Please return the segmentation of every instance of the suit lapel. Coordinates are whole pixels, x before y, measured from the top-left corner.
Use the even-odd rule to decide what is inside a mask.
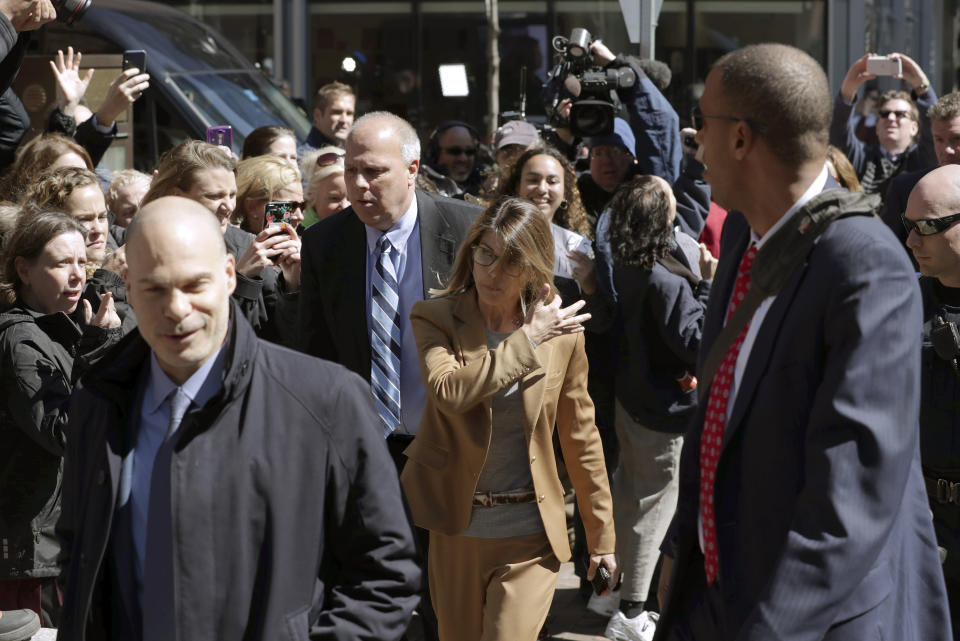
[[[723,435],[722,451],[740,427],[761,378],[765,372],[781,327],[782,322],[793,301],[795,293],[807,268],[806,258],[791,278],[777,294],[775,300],[765,316],[752,346],[740,385],[736,392],[735,402]],[[829,174],[822,191],[842,188]],[[749,227],[746,234],[749,238]]]
[[[430,297],[430,289],[443,289],[446,285],[446,279],[451,272],[458,248],[458,244],[443,213],[432,198],[419,190],[414,193],[417,200],[421,245],[422,279],[425,299]]]
[[[793,297],[806,270],[805,262],[781,290],[765,316],[752,346],[740,384],[737,390],[734,405],[727,426],[724,431],[722,448],[726,446],[733,434],[738,430],[758,385],[766,369],[783,320],[793,301]]]
[[[337,319],[338,335],[342,337],[351,336],[355,342],[355,352],[358,357],[358,371],[365,372],[365,378],[369,378],[371,356],[369,342],[366,303],[366,276],[367,248],[365,227],[354,214],[346,219],[343,230],[343,238],[336,244],[338,273],[339,285],[333,306],[333,313]],[[363,331],[356,330],[363,327]]]

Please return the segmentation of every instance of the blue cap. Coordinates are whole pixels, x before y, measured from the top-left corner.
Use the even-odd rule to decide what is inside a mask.
[[[617,146],[621,147],[627,150],[632,156],[636,157],[636,143],[634,135],[628,123],[624,119],[617,117],[614,121],[614,133],[607,135],[590,137],[588,141],[588,145],[591,150],[595,147],[604,145]]]

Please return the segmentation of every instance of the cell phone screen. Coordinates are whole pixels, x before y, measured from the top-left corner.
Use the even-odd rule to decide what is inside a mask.
[[[264,229],[273,223],[290,223],[290,218],[295,208],[295,204],[287,201],[271,201],[266,204],[264,218]]]
[[[207,142],[214,145],[227,147],[232,149],[233,143],[233,130],[231,126],[219,126],[215,127],[208,127],[206,134]]]

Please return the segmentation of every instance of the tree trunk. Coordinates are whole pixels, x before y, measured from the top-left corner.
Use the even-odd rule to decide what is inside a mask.
[[[499,37],[500,32],[498,0],[485,0],[488,28],[487,38],[488,48],[488,67],[487,80],[488,94],[487,98],[488,112],[487,130],[491,137],[496,131],[498,125],[500,76]]]

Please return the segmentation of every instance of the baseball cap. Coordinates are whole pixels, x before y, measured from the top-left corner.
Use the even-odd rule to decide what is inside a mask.
[[[604,145],[617,146],[621,147],[627,150],[632,156],[636,157],[636,143],[634,135],[628,123],[624,119],[617,117],[614,121],[614,132],[610,135],[589,137],[588,145],[591,150],[595,147]]]
[[[527,122],[518,120],[507,122],[498,129],[495,136],[494,145],[495,150],[499,150],[508,145],[520,145],[527,147],[536,143],[539,141],[539,135],[535,127]]]

